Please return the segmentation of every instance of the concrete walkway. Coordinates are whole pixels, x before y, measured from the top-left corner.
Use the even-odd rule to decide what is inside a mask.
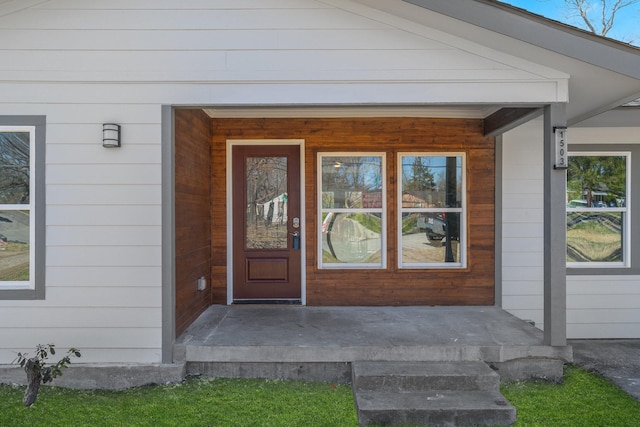
[[[630,340],[570,340],[569,344],[573,347],[574,357],[574,363],[590,371],[598,373],[611,381],[636,399],[640,401],[640,340]]]

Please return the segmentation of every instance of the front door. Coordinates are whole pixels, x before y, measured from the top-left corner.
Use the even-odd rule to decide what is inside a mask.
[[[300,147],[296,145],[234,145],[232,151],[233,280],[233,301],[262,300],[301,300],[301,249],[303,233],[300,218],[301,209],[300,192]]]

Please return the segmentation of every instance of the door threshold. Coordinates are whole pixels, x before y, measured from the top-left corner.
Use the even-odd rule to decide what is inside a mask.
[[[284,305],[301,305],[301,299],[234,299],[232,304],[236,305],[245,304],[263,304]]]

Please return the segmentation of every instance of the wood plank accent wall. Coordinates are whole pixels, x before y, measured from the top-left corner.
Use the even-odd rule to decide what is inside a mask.
[[[175,212],[176,234],[175,238],[176,252],[176,335],[181,334],[211,303],[211,278],[210,274],[211,252],[211,120],[202,110],[176,109],[175,114]],[[202,276],[206,277],[208,285],[204,291],[196,291],[197,279]]]
[[[226,303],[226,241],[225,148],[227,139],[305,139],[306,230],[305,235],[307,304],[312,305],[492,305],[494,301],[494,234],[495,140],[483,136],[483,121],[471,119],[387,118],[329,119],[213,119],[213,219],[215,226],[212,233],[213,251],[213,302]],[[317,153],[332,151],[383,151],[387,153],[387,189],[388,205],[387,268],[383,270],[320,270],[317,266]],[[467,175],[468,267],[462,270],[436,269],[398,269],[397,264],[397,181],[396,161],[397,153],[403,151],[450,152],[465,152],[467,156]]]

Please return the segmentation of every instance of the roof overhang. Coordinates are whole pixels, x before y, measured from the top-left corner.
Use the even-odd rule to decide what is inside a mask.
[[[569,102],[567,106],[567,119],[570,126],[640,97],[640,49],[608,39],[600,37],[493,0],[353,0],[384,12],[482,44],[502,52],[569,74]]]

